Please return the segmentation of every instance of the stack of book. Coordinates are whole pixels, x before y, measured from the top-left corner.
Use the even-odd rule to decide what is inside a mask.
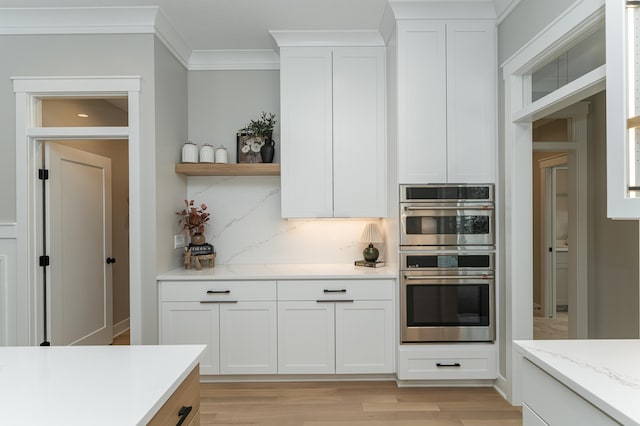
[[[371,267],[374,268],[384,266],[384,261],[381,260],[377,261],[371,262],[364,260],[357,260],[354,262],[355,266]]]
[[[190,244],[189,247],[190,252],[191,250],[191,255],[205,255],[214,253],[214,247],[210,244],[207,243],[203,245],[194,245]]]

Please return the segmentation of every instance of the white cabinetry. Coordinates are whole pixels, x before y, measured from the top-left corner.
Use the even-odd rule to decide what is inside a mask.
[[[523,426],[552,425],[572,426],[585,425],[618,425],[619,423],[542,370],[525,358],[522,365],[523,403]]]
[[[460,380],[493,379],[497,378],[497,371],[496,350],[494,344],[483,344],[463,344],[405,345],[400,346],[399,355],[398,378],[402,380]]]
[[[339,280],[315,281],[279,281],[278,286],[278,371],[282,374],[325,374],[390,373],[394,372],[393,361],[394,344],[393,331],[393,280],[363,280],[343,281]]]
[[[386,194],[382,189],[386,184],[385,56],[383,47],[282,47],[280,52],[281,62],[281,157],[282,217],[386,217]]]
[[[207,348],[201,362],[201,374],[277,374],[277,334],[276,285],[275,281],[219,281],[215,282],[160,282],[160,344],[206,344]]]
[[[496,82],[497,78],[495,24],[491,22],[440,22],[424,20],[398,20],[397,25],[397,41],[399,172],[399,183],[495,183],[497,150],[496,133],[497,95]]]

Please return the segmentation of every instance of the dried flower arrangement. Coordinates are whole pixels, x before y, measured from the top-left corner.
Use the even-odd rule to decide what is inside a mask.
[[[197,234],[202,234],[206,225],[210,218],[210,213],[206,212],[207,208],[206,204],[202,203],[199,208],[194,206],[194,200],[185,200],[186,208],[181,211],[176,213],[179,217],[179,223],[182,227],[182,232],[185,233],[188,231],[190,236],[193,236]]]

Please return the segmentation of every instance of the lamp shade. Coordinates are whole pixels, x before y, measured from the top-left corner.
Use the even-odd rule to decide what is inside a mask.
[[[361,237],[361,242],[366,243],[382,243],[383,241],[382,237],[379,231],[377,224],[373,223],[368,223],[365,227]]]

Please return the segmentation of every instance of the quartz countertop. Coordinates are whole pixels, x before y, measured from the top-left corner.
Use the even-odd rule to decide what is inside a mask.
[[[625,425],[640,425],[640,340],[551,340],[515,341],[516,349],[526,358],[582,397],[617,421]]]
[[[0,347],[0,424],[55,425],[130,425],[147,424],[197,364],[200,356],[204,350],[204,345],[182,346],[73,346],[51,347]]]
[[[279,280],[304,279],[395,279],[397,275],[397,269],[390,266],[385,266],[376,268],[364,267],[359,267],[352,264],[226,264],[220,265],[216,264],[214,268],[208,268],[205,264],[201,270],[180,268],[158,275],[157,279],[162,281],[173,280]]]

